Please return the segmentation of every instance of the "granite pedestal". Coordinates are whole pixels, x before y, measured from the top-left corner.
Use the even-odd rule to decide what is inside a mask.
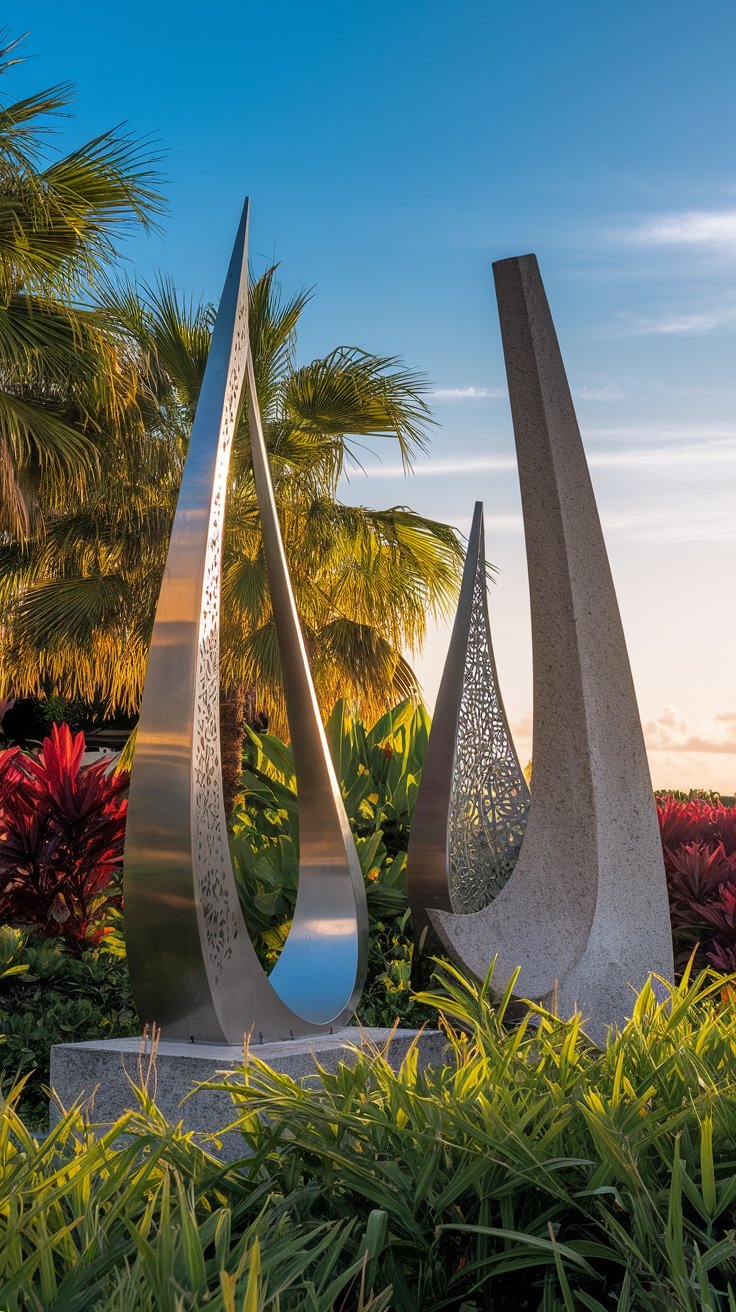
[[[169,1121],[205,1135],[216,1134],[232,1121],[234,1110],[230,1095],[222,1090],[200,1089],[191,1097],[186,1097],[196,1085],[208,1081],[242,1084],[243,1047],[165,1040],[159,1042],[152,1062],[150,1045],[139,1038],[122,1038],[52,1046],[50,1062],[50,1085],[55,1095],[51,1104],[51,1124],[59,1118],[59,1104],[66,1109],[81,1097],[92,1099],[88,1117],[91,1123],[103,1127],[115,1121],[126,1109],[136,1105],[132,1084],[145,1082],[159,1109]],[[357,1051],[384,1046],[390,1037],[388,1055],[392,1066],[397,1070],[417,1036],[416,1030],[365,1028],[351,1026],[330,1034],[251,1046],[251,1052],[273,1069],[300,1081],[315,1080],[316,1064],[334,1072],[340,1063],[353,1064]],[[440,1063],[447,1039],[437,1031],[423,1031],[418,1038],[420,1066]],[[223,1139],[223,1155],[229,1157],[243,1155],[243,1141],[235,1131]]]

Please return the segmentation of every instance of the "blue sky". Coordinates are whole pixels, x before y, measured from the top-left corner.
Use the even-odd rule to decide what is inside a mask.
[[[14,35],[29,28],[28,59],[0,88],[12,97],[64,79],[78,84],[75,114],[58,137],[65,148],[121,121],[161,142],[169,207],[161,237],[131,239],[125,253],[144,278],[160,267],[195,295],[218,296],[244,193],[253,199],[251,247],[256,271],[277,256],[286,288],[316,286],[299,345],[305,359],[343,343],[403,357],[431,378],[439,427],[412,480],[403,479],[388,444],[366,455],[367,475],[352,478],[345,496],[373,506],[402,503],[467,529],[476,496],[485,501],[487,550],[500,572],[491,597],[494,638],[505,700],[522,756],[530,754],[531,668],[525,562],[511,428],[490,270],[491,260],[532,250],[539,256],[581,422],[609,548],[656,785],[736,788],[736,681],[733,674],[736,453],[736,186],[735,7],[727,0],[701,5],[664,0],[603,6],[590,0],[366,3],[130,3],[113,7],[26,0],[6,18]],[[431,701],[439,676],[448,635],[440,625],[417,664]]]

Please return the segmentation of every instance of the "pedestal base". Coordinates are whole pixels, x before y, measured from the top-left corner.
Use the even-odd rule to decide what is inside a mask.
[[[203,1089],[187,1100],[193,1086],[205,1081],[243,1082],[237,1067],[243,1065],[243,1049],[238,1046],[160,1040],[147,1081],[148,1090],[167,1120],[203,1134],[216,1134],[233,1119],[233,1105],[227,1091]],[[50,1084],[58,1102],[51,1100],[51,1124],[59,1119],[59,1103],[66,1109],[80,1097],[93,1098],[90,1121],[104,1126],[111,1123],[136,1102],[130,1082],[141,1083],[149,1069],[150,1046],[137,1037],[57,1045],[50,1050]],[[349,1027],[331,1034],[251,1046],[253,1054],[277,1071],[298,1080],[314,1078],[316,1063],[333,1072],[340,1062],[352,1064],[356,1049],[383,1047],[392,1032],[387,1029]],[[437,1031],[423,1031],[419,1037],[419,1062],[423,1066],[440,1062],[447,1040]],[[418,1032],[399,1028],[390,1040],[389,1059],[397,1070]],[[239,1135],[230,1134],[222,1152],[227,1157],[243,1155],[244,1147]]]

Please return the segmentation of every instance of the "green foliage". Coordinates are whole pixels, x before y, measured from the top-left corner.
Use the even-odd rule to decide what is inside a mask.
[[[441,1309],[553,1312],[617,1308],[622,1312],[731,1312],[736,1305],[736,1006],[723,992],[724,977],[704,973],[692,984],[647,986],[635,1002],[631,1021],[599,1052],[584,1037],[579,1017],[564,1023],[536,1006],[512,1029],[506,1014],[511,990],[494,1007],[489,986],[473,986],[445,965],[437,992],[420,999],[445,1014],[446,1063],[422,1072],[414,1050],[396,1074],[382,1053],[357,1056],[354,1067],[322,1072],[306,1088],[250,1056],[245,1087],[234,1095],[252,1157],[247,1165],[251,1180],[267,1174],[276,1195],[293,1191],[293,1218],[338,1224],[382,1213],[384,1239],[372,1268],[377,1287],[392,1286],[395,1312],[432,1312]]]
[[[291,1198],[273,1195],[267,1175],[251,1177],[217,1163],[181,1131],[167,1125],[141,1091],[141,1110],[127,1113],[95,1140],[78,1108],[65,1114],[50,1135],[39,1143],[29,1132],[15,1109],[20,1089],[4,1105],[0,1118],[0,1302],[3,1312],[37,1312],[41,1309],[86,1312],[193,1312],[205,1305],[214,1312],[340,1312],[387,1312],[391,1291],[369,1292],[381,1230],[371,1216],[363,1227],[352,1221],[335,1223],[292,1219]]]
[[[5,1091],[18,1077],[27,1077],[23,1093],[23,1110],[33,1124],[44,1125],[48,1115],[49,1052],[52,1044],[131,1035],[141,1031],[131,996],[120,930],[115,922],[105,937],[101,948],[76,957],[59,940],[51,941],[5,927],[0,928],[0,1010],[3,1038],[0,1048],[0,1083]]]
[[[413,947],[406,900],[406,851],[429,729],[427,710],[407,700],[380,717],[370,729],[350,714],[343,699],[336,704],[326,726],[326,734],[365,881],[371,932],[368,984],[358,1015],[363,1024],[392,1024],[397,1015],[407,1022],[417,1013],[408,989]],[[298,801],[291,748],[275,736],[249,732],[242,783],[243,793],[235,807],[231,845],[235,875],[248,927],[264,966],[273,965],[286,939],[296,897],[298,878]]]
[[[227,1085],[244,1142],[244,1159],[230,1166],[208,1154],[206,1140],[166,1123],[143,1088],[130,1095],[135,1108],[95,1138],[81,1109],[71,1109],[44,1140],[36,1142],[16,1110],[21,1088],[0,1107],[0,1306],[5,1311],[192,1312],[206,1305],[220,1312],[441,1312],[732,1312],[736,1304],[736,1007],[730,979],[710,972],[677,985],[647,985],[634,1003],[631,1021],[600,1052],[586,1040],[579,1017],[563,1022],[537,1006],[510,1024],[510,989],[494,1003],[490,983],[471,985],[453,967],[440,967],[436,990],[418,1001],[441,1019],[446,1046],[442,1062],[421,1070],[416,1047],[394,1073],[384,1051],[360,1052],[334,1072],[319,1070],[304,1085],[272,1070],[250,1051],[241,1086]],[[3,963],[14,960],[11,939],[0,936]]]
[[[90,709],[88,703],[78,697],[68,698],[57,695],[49,695],[39,701],[39,711],[44,730],[47,735],[54,724],[58,725],[67,724],[73,733],[82,730],[88,722],[90,717]]]
[[[389,1027],[398,1021],[399,1026],[416,1028],[433,1019],[434,1014],[426,1005],[419,1002],[412,988],[412,969],[414,945],[409,912],[407,908],[401,916],[388,921],[373,921],[371,925],[367,979],[357,1012],[358,1021],[364,1026]]]
[[[733,807],[736,803],[736,798],[732,795],[724,795],[714,790],[692,788],[688,790],[668,789],[655,789],[655,797],[658,801],[670,798],[680,802],[686,802],[695,800],[704,802],[713,806],[721,805],[725,807]]]

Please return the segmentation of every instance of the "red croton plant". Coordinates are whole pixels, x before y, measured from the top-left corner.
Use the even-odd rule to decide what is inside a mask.
[[[46,935],[61,936],[79,949],[101,940],[108,908],[121,902],[120,877],[125,829],[127,776],[107,774],[108,763],[104,761],[83,767],[84,735],[72,735],[67,725],[53,727],[37,758],[13,748],[0,752],[0,923],[39,927]]]
[[[676,969],[680,973],[695,949],[697,966],[711,966],[726,972],[736,971],[736,809],[697,800],[679,801],[667,795],[657,798],[658,810],[668,884]]]

